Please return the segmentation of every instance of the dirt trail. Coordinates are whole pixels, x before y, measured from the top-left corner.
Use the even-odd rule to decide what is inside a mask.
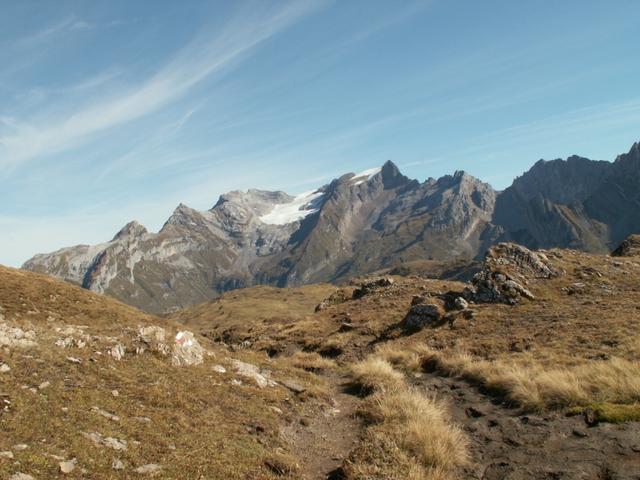
[[[554,479],[571,480],[640,480],[640,422],[634,422],[618,425],[600,423],[597,427],[587,428],[581,416],[569,417],[553,412],[540,415],[525,414],[517,409],[509,408],[499,402],[484,395],[464,381],[441,377],[431,374],[423,374],[413,382],[427,394],[449,402],[452,418],[464,428],[470,440],[471,461],[461,478],[491,480]]]
[[[282,434],[289,442],[294,453],[298,458],[302,474],[301,480],[329,480],[339,478],[337,471],[358,440],[362,429],[362,424],[355,414],[359,399],[348,393],[348,377],[329,376],[324,378],[328,381],[332,401],[330,406],[314,403],[309,405],[303,416],[291,424],[283,428]]]

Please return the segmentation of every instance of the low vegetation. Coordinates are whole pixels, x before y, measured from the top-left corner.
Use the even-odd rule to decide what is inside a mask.
[[[640,401],[640,378],[637,373],[640,369],[640,362],[617,358],[578,365],[573,367],[549,369],[530,358],[509,362],[498,360],[492,361],[479,359],[463,351],[437,351],[422,345],[414,349],[394,350],[388,347],[381,350],[380,355],[409,369],[416,370],[420,368],[453,377],[461,377],[514,404],[532,410],[578,406],[586,406],[594,402],[606,402],[612,404],[631,404]]]
[[[445,406],[440,402],[408,386],[404,380],[404,375],[381,357],[372,356],[354,365],[351,371],[355,382],[361,389],[373,394],[364,403],[361,414],[369,423],[363,440],[353,453],[345,468],[350,479],[391,479],[442,480],[454,478],[455,470],[467,460],[467,441],[463,432],[450,421]]]

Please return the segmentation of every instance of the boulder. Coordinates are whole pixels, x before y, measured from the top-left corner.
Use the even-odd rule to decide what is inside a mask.
[[[174,366],[188,366],[202,364],[205,350],[199,343],[192,332],[186,331],[180,331],[175,335],[174,344],[172,349],[171,362]]]
[[[409,311],[403,321],[403,326],[409,330],[419,330],[427,326],[437,325],[441,323],[443,316],[442,310],[439,305],[430,303],[421,303],[412,305]]]
[[[273,380],[269,379],[267,374],[261,373],[260,368],[255,365],[240,361],[241,360],[233,359],[233,366],[237,374],[254,380],[258,387],[263,388],[269,386],[275,386],[276,384]]]
[[[136,348],[136,353],[141,354],[148,350],[159,354],[163,356],[167,356],[170,354],[171,350],[166,343],[166,331],[164,328],[157,326],[139,327],[137,340],[139,345]]]

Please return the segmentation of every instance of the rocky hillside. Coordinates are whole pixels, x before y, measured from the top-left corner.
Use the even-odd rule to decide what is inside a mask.
[[[478,258],[496,241],[515,241],[534,248],[568,247],[597,252],[607,251],[640,226],[638,207],[640,186],[640,144],[635,144],[628,154],[622,155],[614,162],[594,161],[578,157],[537,163],[502,193],[464,172],[420,182],[405,177],[392,162],[360,174],[345,175],[313,191],[293,197],[285,193],[254,190],[224,194],[209,211],[198,211],[180,204],[158,233],[151,233],[134,221],[126,226],[110,241],[96,246],[81,245],[34,257],[23,265],[25,269],[51,274],[97,292],[107,293],[127,303],[155,313],[166,312],[214,298],[224,291],[259,284],[290,286],[321,282],[339,282],[351,277],[420,260],[443,261]]]
[[[498,243],[475,266],[471,282],[433,280],[418,276],[365,276],[340,287],[324,284],[290,288],[260,286],[223,293],[222,297],[160,319],[114,300],[38,273],[0,268],[0,479],[29,480],[56,478],[126,479],[131,478],[200,478],[392,480],[438,480],[503,478],[630,479],[637,478],[640,426],[639,338],[640,264],[636,238],[632,237],[612,256],[557,249],[534,251],[512,243]]]

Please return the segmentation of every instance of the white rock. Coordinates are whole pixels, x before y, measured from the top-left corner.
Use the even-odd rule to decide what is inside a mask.
[[[202,364],[205,351],[203,347],[199,343],[191,331],[180,331],[175,335],[171,361],[174,366],[188,366]]]
[[[72,363],[76,364],[80,364],[82,361],[80,359],[73,357],[66,357],[66,360]]]
[[[10,371],[11,369],[7,364],[3,363],[4,364],[0,365],[0,373],[6,373]]]
[[[158,473],[161,469],[162,468],[160,465],[154,464],[146,464],[135,469],[134,471],[139,474],[154,474]]]
[[[9,451],[0,451],[0,458],[9,459],[13,459],[14,457],[14,456],[13,452]]]
[[[244,362],[237,360],[233,360],[233,365],[236,371],[236,373],[242,376],[253,379],[260,388],[263,388],[269,386],[274,386],[277,384],[275,382],[267,378],[267,376],[260,373],[260,369],[255,365]]]
[[[123,345],[119,343],[115,345],[107,352],[111,355],[111,356],[117,360],[121,360],[125,355],[125,349]]]
[[[35,332],[31,331],[25,331],[17,327],[11,327],[3,321],[0,325],[0,347],[15,348],[25,349],[34,347],[38,344],[35,341]]]
[[[137,341],[140,343],[136,349],[136,353],[141,354],[145,352],[147,348],[152,351],[160,354],[164,356],[168,355],[170,352],[170,348],[165,344],[166,335],[166,331],[164,328],[157,326],[150,326],[146,327],[140,327],[138,333]]]
[[[112,396],[117,397],[119,396],[119,391],[117,390],[112,390],[111,392]]]
[[[96,406],[91,407],[91,411],[96,413],[110,420],[118,422],[120,419],[118,416],[102,409]]]
[[[226,373],[226,370],[224,366],[220,365],[214,365],[212,368],[215,372],[223,374]]]
[[[111,466],[112,466],[112,469],[117,470],[123,470],[125,467],[123,462],[119,459],[114,459]]]
[[[50,386],[51,385],[49,381],[44,381],[46,382],[42,382],[38,387],[38,389],[42,390]]]
[[[77,463],[77,460],[78,459],[74,458],[69,460],[60,462],[59,464],[60,472],[64,474],[67,474],[73,472]]]
[[[26,450],[28,447],[28,445],[26,444],[17,444],[12,447],[13,450],[20,451]]]
[[[91,432],[81,434],[86,438],[92,441],[96,446],[105,447],[111,448],[115,450],[122,451],[127,449],[127,441],[118,439],[111,437],[105,437],[101,434],[97,432]]]
[[[19,472],[18,472],[8,478],[10,479],[8,480],[36,480],[30,475],[26,474]]]

